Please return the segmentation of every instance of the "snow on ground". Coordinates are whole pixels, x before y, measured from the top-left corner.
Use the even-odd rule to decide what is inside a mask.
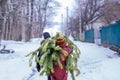
[[[102,47],[95,44],[89,43],[85,43],[77,41],[74,41],[75,44],[79,47],[81,51],[81,55],[78,62],[78,66],[81,72],[81,74],[75,78],[77,79],[75,80],[120,80],[119,76],[120,72],[120,57],[117,56],[115,52],[107,48]],[[1,41],[1,44],[5,44],[6,46],[6,48],[10,49],[15,50],[15,53],[7,54],[0,54],[0,80],[47,80],[47,76],[39,76],[39,74],[36,70],[34,62],[32,66],[33,67],[29,67],[28,61],[29,59],[29,57],[25,57],[25,55],[38,48],[40,43],[41,39],[34,39],[29,42],[24,43],[26,42],[7,41]],[[68,80],[72,80],[70,74],[68,76]]]

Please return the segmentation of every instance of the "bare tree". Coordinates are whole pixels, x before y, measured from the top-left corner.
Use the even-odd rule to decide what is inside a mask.
[[[49,25],[49,27],[54,24],[53,20],[53,16],[55,16],[56,12],[56,8],[57,10],[60,6],[60,5],[57,1],[53,0],[46,0],[42,1],[44,0],[38,0],[40,1],[35,1],[34,5],[35,4],[36,11],[38,12],[38,23],[40,24],[39,27],[40,33],[41,31],[40,35],[42,35],[42,32],[44,28],[45,27]]]
[[[109,0],[105,1],[105,6],[102,11],[103,11],[104,16],[101,18],[102,22],[106,24],[109,24],[114,21],[120,20],[120,3],[116,0]]]
[[[76,27],[77,29],[76,28],[77,31],[74,31],[78,33],[76,34],[80,34],[78,35],[79,38],[76,39],[79,39],[81,37],[79,36],[81,34],[80,32],[82,32],[86,30],[86,26],[87,26],[93,23],[97,20],[102,16],[103,16],[103,13],[101,11],[104,6],[103,0],[78,0],[76,1],[77,3],[76,4],[78,5],[76,10],[75,13],[77,13],[73,15],[73,17],[76,16],[75,19],[76,17],[75,21],[76,20],[74,24],[74,28],[76,25]],[[78,31],[77,28],[78,29],[79,29]]]
[[[83,3],[84,7],[80,9],[80,15],[81,19],[80,22],[81,20],[80,24],[81,22],[82,31],[86,28],[82,28],[85,27],[87,25],[88,25],[94,22],[100,18],[100,17],[104,15],[101,13],[101,9],[104,7],[104,3],[103,2],[102,4],[103,0],[87,0],[85,1],[87,2]]]
[[[60,6],[56,4],[59,4],[54,0],[0,0],[0,39],[11,40],[20,40],[29,41],[31,38],[40,37],[41,33],[42,35],[43,30],[46,25],[49,25],[48,22],[52,21],[52,14],[53,16],[55,12],[53,7],[57,6],[55,5]]]
[[[6,6],[7,0],[0,0],[0,41],[2,37],[3,27],[4,18],[6,13]]]

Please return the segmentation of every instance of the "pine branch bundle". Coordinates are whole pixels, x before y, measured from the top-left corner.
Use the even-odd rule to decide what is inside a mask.
[[[61,38],[65,38],[65,39],[67,43],[67,45],[70,45],[73,49],[72,53],[69,55],[68,56],[66,62],[66,68],[67,72],[70,72],[71,74],[72,80],[75,80],[74,73],[74,71],[78,72],[76,74],[77,77],[80,73],[80,72],[78,68],[77,67],[77,61],[80,55],[80,51],[78,47],[66,36],[62,35],[61,33],[57,33],[54,37],[46,39],[41,45],[38,49],[32,52],[25,56],[30,56],[29,63],[30,67],[32,65],[32,61],[35,57],[35,62],[39,63],[40,67],[41,67],[42,71],[40,71],[40,75],[43,75],[45,72],[47,76],[48,74],[49,76],[50,72],[54,72],[53,64],[53,60],[56,64],[58,64],[61,69],[63,68],[63,67],[60,61],[60,58],[64,60],[64,56],[58,53],[62,53],[61,52],[65,55],[67,55],[67,52],[63,50],[62,49],[62,48],[55,44],[56,39]],[[40,56],[38,56],[38,53],[40,53]]]

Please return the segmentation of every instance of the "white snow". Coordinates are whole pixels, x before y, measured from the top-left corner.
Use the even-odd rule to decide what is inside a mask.
[[[75,80],[120,80],[119,76],[120,74],[120,57],[118,56],[117,56],[116,52],[113,51],[107,48],[102,47],[92,43],[87,43],[76,41],[73,42],[80,48],[81,52],[80,58],[79,58],[78,62],[78,66],[81,72],[81,74],[75,78],[77,79]],[[11,41],[3,41],[2,39],[1,43],[2,45],[6,45],[6,48],[10,49],[15,50],[15,53],[7,54],[0,54],[0,80],[47,80],[47,76],[39,76],[39,72],[37,72],[34,61],[32,67],[29,67],[29,62],[28,64],[29,57],[25,57],[25,55],[38,48],[40,43],[41,39],[33,39],[29,42],[25,42]],[[70,74],[68,76],[68,80],[72,80]]]

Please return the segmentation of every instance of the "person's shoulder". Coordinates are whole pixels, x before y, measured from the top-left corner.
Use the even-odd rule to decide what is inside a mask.
[[[40,44],[44,43],[45,42],[45,38],[44,40],[42,40]]]
[[[71,49],[73,48],[69,45],[64,46],[67,48],[71,48]]]
[[[48,38],[43,40],[42,39],[41,44],[42,44],[46,41],[51,39],[52,38]]]
[[[65,47],[70,54],[73,50],[71,46],[70,45],[66,45]]]

